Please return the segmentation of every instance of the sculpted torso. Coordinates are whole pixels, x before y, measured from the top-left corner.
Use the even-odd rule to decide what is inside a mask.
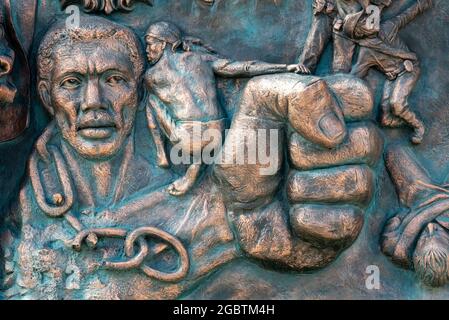
[[[212,68],[210,59],[208,60],[206,55],[194,52],[184,52],[166,56],[164,55],[158,63],[153,67],[148,69],[145,75],[145,82],[149,90],[155,94],[171,112],[174,117],[179,120],[186,120],[205,121],[222,119],[223,115],[217,99],[216,84],[215,75]]]

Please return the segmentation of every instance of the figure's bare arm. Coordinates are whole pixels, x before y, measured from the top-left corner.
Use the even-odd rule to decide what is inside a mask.
[[[218,58],[212,61],[212,66],[215,73],[220,76],[225,77],[252,77],[260,75],[268,74],[272,74],[286,72],[296,72],[296,65],[278,64],[273,64],[260,61],[246,61],[244,62]]]

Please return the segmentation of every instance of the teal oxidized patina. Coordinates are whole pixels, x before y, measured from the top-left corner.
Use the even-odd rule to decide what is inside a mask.
[[[211,298],[349,298],[427,298],[430,294],[447,299],[445,260],[447,247],[445,211],[446,191],[444,182],[447,145],[445,135],[447,80],[440,67],[448,62],[445,24],[449,6],[446,2],[414,1],[196,1],[66,1],[62,3],[28,0],[23,8],[3,0],[4,50],[5,82],[18,89],[16,96],[0,93],[7,107],[20,101],[28,129],[17,130],[13,141],[0,142],[2,224],[2,299],[136,299]],[[193,156],[211,145],[221,159],[239,159],[239,147],[248,161],[253,151],[259,154],[254,162],[175,163],[174,148]],[[409,24],[400,34],[401,47],[385,32],[387,21],[392,21],[404,11],[411,14]],[[368,6],[379,7],[379,28],[367,29]],[[378,267],[380,287],[366,285],[371,266]],[[197,127],[201,137],[198,144],[179,144],[183,135],[194,135]],[[396,129],[382,127],[385,112],[397,121]],[[203,134],[211,129],[221,134],[213,144]],[[265,140],[244,135],[249,132],[269,133]],[[63,11],[72,4],[79,8],[80,21],[76,26],[76,10]],[[415,147],[410,142],[411,132],[405,123],[414,128]],[[265,152],[273,162],[264,163],[259,155]],[[29,62],[30,70],[18,70],[24,66],[20,59]],[[433,291],[420,283],[438,287]],[[417,120],[427,128],[425,135]],[[65,24],[70,17],[75,26]],[[388,148],[382,161],[385,143]]]

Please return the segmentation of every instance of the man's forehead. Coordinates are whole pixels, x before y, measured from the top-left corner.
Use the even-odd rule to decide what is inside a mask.
[[[132,62],[130,50],[123,44],[113,39],[106,39],[104,40],[84,41],[61,45],[56,48],[53,55],[55,65],[54,72],[59,73],[74,72],[83,73],[94,72],[101,73],[111,69],[119,70],[125,73],[133,74],[134,70]]]

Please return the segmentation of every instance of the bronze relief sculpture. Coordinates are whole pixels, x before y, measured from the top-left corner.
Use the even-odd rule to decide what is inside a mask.
[[[3,142],[15,139],[25,130],[28,124],[29,118],[30,73],[26,51],[26,43],[21,42],[14,28],[13,14],[8,0],[4,2],[6,3],[2,6],[0,32],[0,80],[0,107],[2,111],[0,114],[0,141]]]
[[[382,249],[384,253],[392,258],[394,262],[403,267],[414,269],[418,274],[423,282],[430,286],[444,286],[449,279],[448,264],[448,251],[447,189],[447,185],[435,183],[410,150],[402,147],[394,146],[386,154],[387,165],[398,192],[403,208],[388,221],[382,236]]]
[[[435,8],[430,0],[392,2],[387,0],[326,0],[240,3],[238,9],[223,1],[101,1],[62,1],[52,4],[30,0],[28,14],[5,18],[0,60],[4,90],[0,90],[1,104],[10,107],[23,94],[37,111],[32,114],[27,142],[31,150],[23,153],[27,169],[16,197],[11,195],[1,211],[2,299],[170,299],[190,297],[250,298],[262,294],[263,285],[274,289],[271,298],[324,298],[338,296],[337,285],[326,293],[317,288],[317,278],[332,286],[332,276],[352,284],[342,297],[408,297],[428,289],[411,289],[417,282],[414,275],[399,268],[383,257],[383,252],[398,265],[415,271],[425,285],[443,286],[448,282],[449,224],[446,217],[448,189],[440,177],[432,178],[410,148],[424,148],[434,142],[431,129],[416,101],[415,92],[422,92],[420,76],[428,79],[426,59],[416,42],[398,32],[420,15],[432,14]],[[294,63],[299,50],[288,47],[278,60],[256,50],[242,49],[242,56],[227,49],[240,47],[264,28],[262,20],[249,27],[250,16],[243,19],[245,33],[220,34],[221,26],[214,22],[213,14],[225,14],[223,22],[231,30],[248,7],[260,19],[272,6],[289,15],[294,7],[304,18],[312,16],[312,25],[303,22],[302,47],[298,63]],[[390,285],[371,291],[362,276],[356,275],[374,263],[385,269],[385,284],[399,273],[410,288],[402,290]],[[191,21],[186,14],[194,2],[201,2],[204,21]],[[73,4],[82,9],[74,25],[67,23],[63,9]],[[282,278],[296,287],[288,293],[282,292],[275,282]],[[255,283],[251,293],[240,286],[238,279],[246,276]],[[24,39],[18,20],[36,33]],[[16,62],[34,59],[31,69],[19,70],[24,64]],[[252,46],[273,48],[259,38]],[[22,72],[32,80],[14,78],[14,72]],[[411,143],[408,130],[397,130],[405,125],[413,129]],[[263,284],[264,274],[275,279],[269,284]],[[28,111],[30,104],[25,98],[21,105]],[[328,44],[334,49],[329,58]]]
[[[223,112],[219,105],[217,95],[213,90],[216,86],[213,74],[225,77],[253,77],[258,75],[287,72],[296,70],[296,65],[269,64],[255,61],[251,62],[237,62],[219,57],[211,48],[202,44],[200,39],[184,39],[179,29],[172,24],[165,22],[159,22],[150,26],[145,35],[148,61],[151,67],[145,72],[145,83],[150,94],[147,109],[147,115],[151,118],[153,111],[158,122],[165,134],[174,144],[181,143],[184,151],[193,153],[200,152],[209,142],[204,140],[200,144],[184,143],[190,139],[183,139],[183,136],[192,137],[196,128],[200,133],[206,130],[211,129],[223,133],[226,125]],[[200,173],[201,165],[196,162],[189,166],[184,177],[174,182],[169,188],[169,192],[173,195],[183,195],[192,188]],[[160,163],[162,167],[168,165],[163,147],[159,142]],[[221,141],[217,139],[214,149],[221,145]],[[173,78],[180,80],[171,83]],[[162,141],[158,137],[154,141]]]
[[[110,14],[115,11],[132,11],[132,7],[135,1],[131,0],[60,0],[62,9],[64,9],[71,5],[81,4],[86,12],[103,12],[106,14]],[[146,3],[149,5],[153,4],[152,0],[142,0],[140,1]]]

